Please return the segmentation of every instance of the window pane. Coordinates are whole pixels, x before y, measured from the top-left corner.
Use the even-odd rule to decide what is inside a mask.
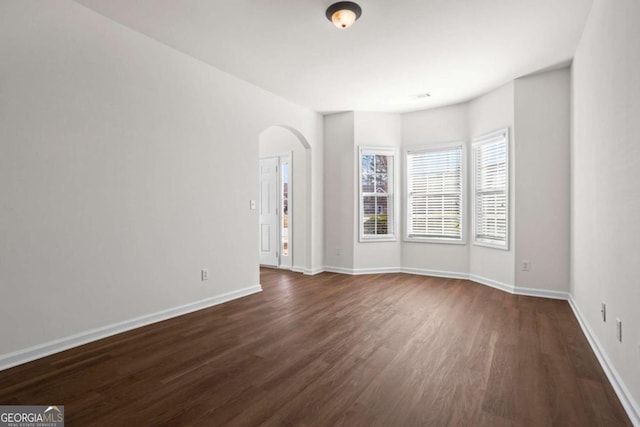
[[[363,233],[366,235],[375,235],[376,233],[376,228],[375,217],[373,216],[364,216],[363,219]]]
[[[482,243],[498,246],[503,248],[507,248],[508,223],[508,134],[505,130],[474,144],[474,220],[475,240]]]
[[[376,155],[375,158],[375,172],[378,173],[388,173],[388,156],[384,156]]]
[[[288,189],[289,173],[289,165],[287,162],[283,162],[281,166],[282,175],[281,179],[282,185],[282,228],[281,232],[282,246],[281,250],[283,256],[289,256],[289,193]]]
[[[373,155],[363,155],[362,158],[362,173],[365,174],[365,173],[372,174],[375,172],[374,165],[374,160],[375,156]]]
[[[362,192],[365,193],[373,193],[375,190],[375,175],[372,173],[363,173],[362,176]]]
[[[363,197],[363,212],[366,217],[368,215],[372,215],[376,214],[376,204],[375,197]]]
[[[362,154],[360,175],[361,211],[360,223],[362,236],[373,238],[380,236],[388,237],[393,234],[393,205],[391,201],[393,190],[393,166],[394,156],[384,153],[371,152],[367,149],[367,154]]]
[[[375,192],[378,193],[387,193],[388,191],[388,175],[386,174],[376,174],[375,185]]]
[[[387,209],[387,198],[378,196],[377,198],[376,196],[376,214],[379,215],[384,215],[386,216],[388,212]]]
[[[462,188],[463,180],[462,145],[433,150],[421,150],[407,153],[407,231],[409,237],[430,238],[458,240],[462,240]]]
[[[376,234],[380,235],[384,235],[388,234],[388,226],[387,217],[386,215],[384,216],[378,216],[376,220]]]
[[[385,196],[372,196],[363,198],[363,206],[364,214],[363,218],[364,222],[364,234],[369,235],[385,235],[389,233],[388,216],[388,198]]]

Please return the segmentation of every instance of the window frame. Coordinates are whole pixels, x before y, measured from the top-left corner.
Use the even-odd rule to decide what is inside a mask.
[[[359,146],[357,151],[358,155],[358,170],[357,175],[358,197],[358,234],[360,243],[379,242],[388,242],[397,241],[397,208],[396,203],[398,166],[397,157],[397,149],[393,147],[381,147]],[[392,160],[392,170],[388,175],[392,181],[387,188],[387,201],[388,233],[384,235],[364,235],[364,198],[365,194],[362,187],[362,158],[364,154],[390,156]]]
[[[404,226],[403,240],[407,242],[444,244],[463,245],[467,245],[467,203],[466,199],[467,195],[467,144],[463,141],[448,142],[415,146],[406,148],[404,152],[403,190]],[[437,152],[445,151],[459,147],[461,150],[461,176],[460,209],[460,238],[438,237],[431,237],[409,236],[409,217],[410,213],[409,200],[409,155],[413,152],[426,152],[424,151]]]
[[[472,245],[507,251],[510,249],[511,221],[511,203],[510,188],[511,170],[510,147],[510,133],[509,128],[505,128],[481,135],[472,140],[472,213],[471,217],[472,229]],[[500,139],[504,139],[505,149],[506,168],[505,173],[506,175],[504,192],[506,201],[505,212],[506,219],[505,239],[503,244],[497,240],[487,239],[478,239],[477,232],[477,196],[478,192],[477,187],[477,165],[476,160],[479,146],[496,143]]]

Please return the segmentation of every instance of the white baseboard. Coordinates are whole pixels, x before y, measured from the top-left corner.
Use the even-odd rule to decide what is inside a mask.
[[[398,267],[387,267],[365,268],[349,268],[330,266],[325,266],[323,271],[342,274],[353,275],[380,274],[394,273],[398,273],[402,272],[402,268]]]
[[[319,274],[325,271],[324,267],[319,267],[315,268],[305,268],[304,273],[306,275],[314,275]]]
[[[377,267],[375,268],[365,268],[353,269],[353,275],[378,274],[400,273],[403,270],[399,267]]]
[[[469,273],[463,273],[446,271],[425,269],[418,268],[402,267],[401,272],[409,274],[421,275],[455,279],[469,279]]]
[[[101,339],[147,325],[217,305],[262,291],[260,284],[252,286],[194,302],[116,323],[76,334],[28,348],[5,354],[0,356],[0,371],[50,355]]]
[[[463,273],[416,268],[400,267],[388,267],[366,268],[358,268],[360,269],[341,267],[329,266],[325,266],[324,271],[328,272],[351,275],[379,274],[392,273],[402,273],[446,278],[459,279],[469,279],[469,275],[467,273]]]
[[[596,336],[592,331],[581,312],[571,294],[568,301],[589,343],[613,388],[631,421],[635,427],[640,427],[640,407],[631,394],[613,365],[604,349],[600,344]]]
[[[494,288],[500,290],[513,294],[516,294],[514,286],[491,279],[476,275],[470,274],[468,278],[472,281]]]
[[[548,298],[552,299],[565,300],[569,300],[569,293],[567,292],[549,290],[529,288],[524,288],[515,286],[515,294],[520,295],[527,296]]]
[[[300,266],[292,266],[291,271],[299,273],[302,273],[306,275],[315,275],[323,272],[326,271],[324,267],[320,267],[312,269],[313,268],[308,268]]]
[[[342,274],[353,275],[353,269],[351,268],[347,268],[331,266],[324,266],[323,270],[326,272]]]
[[[482,284],[516,295],[528,296],[564,300],[568,300],[569,296],[568,292],[550,290],[531,288],[527,288],[515,286],[504,283],[491,279],[476,275],[469,275],[469,280]]]
[[[330,266],[325,266],[324,271],[342,274],[355,275],[393,273],[402,273],[456,279],[463,279],[468,280],[516,295],[530,296],[566,300],[568,299],[568,292],[539,289],[518,287],[480,276],[466,273],[406,267],[387,267],[360,269]]]

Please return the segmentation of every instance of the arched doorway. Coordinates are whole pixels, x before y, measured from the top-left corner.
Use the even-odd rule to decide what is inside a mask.
[[[310,265],[311,243],[310,210],[311,196],[310,192],[311,162],[311,148],[305,137],[298,130],[282,125],[273,125],[259,134],[259,178],[260,182],[258,202],[260,265],[281,268],[304,272]]]

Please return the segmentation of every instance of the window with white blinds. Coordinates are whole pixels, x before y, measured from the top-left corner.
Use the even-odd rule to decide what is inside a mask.
[[[360,203],[359,225],[360,229],[360,241],[395,240],[394,192],[395,184],[394,174],[395,166],[395,150],[382,148],[360,148],[360,162],[359,181]]]
[[[464,160],[462,144],[448,145],[407,151],[406,156],[406,240],[431,241],[442,243],[463,243],[463,201],[464,175],[463,170]]]
[[[508,181],[509,167],[508,140],[509,136],[507,128],[475,139],[473,143],[473,178],[474,184],[473,207],[473,223],[474,243],[482,245],[504,249],[508,249],[509,221],[509,196]]]

